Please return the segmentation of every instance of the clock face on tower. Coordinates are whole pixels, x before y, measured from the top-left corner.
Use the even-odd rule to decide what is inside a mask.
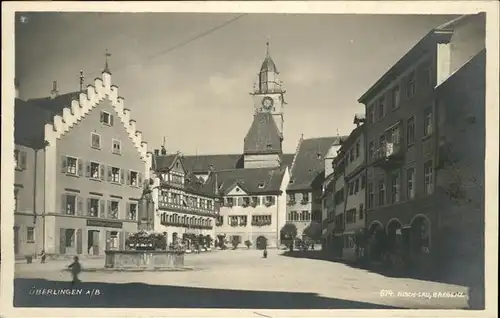
[[[269,110],[273,107],[274,102],[272,98],[268,96],[267,96],[262,99],[262,105],[264,109]]]

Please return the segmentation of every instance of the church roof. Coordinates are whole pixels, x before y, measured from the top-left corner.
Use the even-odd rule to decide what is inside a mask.
[[[224,195],[227,191],[231,190],[235,184],[239,184],[250,195],[272,194],[276,194],[280,191],[281,183],[286,169],[281,168],[256,168],[252,169],[235,169],[218,171],[211,173],[206,183],[206,187],[211,188],[215,192],[217,184],[219,188],[218,191],[220,195]]]
[[[326,137],[306,139],[302,140],[295,156],[294,162],[291,170],[290,183],[287,188],[287,191],[311,190],[313,182],[322,174],[324,173],[324,158],[328,151],[334,144],[339,143],[341,139],[346,137],[335,136],[337,137]]]
[[[244,154],[262,154],[281,153],[282,150],[281,145],[282,138],[277,125],[271,114],[267,113],[256,113],[250,128],[244,140]]]
[[[187,170],[196,174],[207,173],[211,170],[217,171],[224,170],[239,169],[244,168],[244,156],[240,154],[217,154],[215,155],[202,155],[184,156],[183,159],[184,165]],[[153,169],[164,169],[172,164],[172,163],[175,158],[176,154],[170,154],[163,156],[155,156],[153,163]],[[282,166],[286,166],[290,167],[293,161],[295,154],[281,154],[281,158]]]
[[[46,110],[51,113],[52,117],[56,115],[61,115],[65,107],[70,107],[72,100],[79,100],[80,91],[72,92],[59,95],[54,97],[55,98],[50,97],[46,97],[33,99],[28,100],[28,102],[33,103]]]

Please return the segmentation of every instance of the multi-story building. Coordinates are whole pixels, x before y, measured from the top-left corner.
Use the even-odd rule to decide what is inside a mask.
[[[278,246],[280,229],[284,226],[286,218],[286,196],[285,191],[289,181],[289,168],[293,155],[282,153],[284,108],[286,104],[284,97],[285,92],[276,66],[268,51],[260,69],[252,93],[254,113],[252,122],[243,142],[243,154],[182,156],[182,160],[185,170],[204,182],[204,189],[208,189],[220,207],[215,229],[215,236],[224,236],[226,241],[238,240],[243,245],[247,240],[251,242],[253,247],[261,248],[265,246],[272,247]],[[164,160],[174,160],[175,155],[166,155]],[[167,228],[168,233],[174,231]]]
[[[325,137],[306,139],[301,138],[298,143],[297,150],[291,166],[290,181],[286,189],[287,197],[287,222],[293,223],[297,228],[298,237],[301,238],[304,230],[312,221],[322,224],[322,185],[325,178],[325,155],[329,154],[332,147],[338,146],[342,137],[337,136],[335,137]],[[328,155],[331,163],[332,156]]]
[[[436,86],[443,86],[441,90],[449,92],[451,84],[443,83],[449,76],[458,70],[468,61],[485,48],[485,23],[484,14],[463,16],[432,30],[404,56],[358,100],[366,106],[367,121],[366,126],[367,178],[366,213],[369,232],[374,233],[377,229],[386,232],[390,248],[395,246],[396,242],[417,259],[429,259],[421,256],[432,255],[435,235],[439,231],[443,209],[450,204],[443,196],[438,175],[442,173],[439,167],[440,144],[442,137],[447,139],[451,136],[439,136],[439,127],[444,124],[443,120],[449,120],[455,117],[448,115],[445,119],[439,117],[441,98],[450,110],[449,102],[455,97],[439,97],[436,93]],[[468,87],[458,79],[460,84],[453,88],[453,93],[467,94]],[[455,135],[453,143],[460,143],[463,147],[463,140],[473,140]],[[479,99],[475,107],[484,107],[484,99]],[[458,123],[447,121],[448,127],[453,127]],[[484,110],[478,110],[479,114],[484,114]],[[480,156],[479,152],[471,156]]]
[[[334,144],[328,151],[324,160],[324,171],[325,178],[322,184],[322,192],[320,197],[322,209],[322,249],[327,250],[331,249],[332,235],[334,226],[333,219],[335,210],[334,199],[334,194],[335,190],[333,162],[337,155],[337,153],[340,148],[340,144]]]
[[[162,147],[162,154],[155,150],[153,161],[153,170],[151,174],[153,181],[152,197],[156,208],[154,227],[155,232],[166,233],[167,243],[171,243],[187,234],[203,235],[205,237],[215,238],[215,222],[217,214],[217,208],[213,189],[209,188],[204,182],[186,169],[183,162],[182,155],[178,154],[171,156],[166,156],[166,149]]]
[[[39,253],[43,250],[48,254],[84,255],[91,254],[103,254],[106,249],[124,248],[127,233],[137,231],[139,214],[139,201],[142,195],[143,181],[149,178],[149,170],[151,155],[147,153],[147,143],[143,141],[141,132],[136,129],[136,121],[130,118],[130,110],[124,107],[124,99],[118,95],[118,87],[111,84],[111,73],[106,65],[101,78],[96,78],[93,85],[88,85],[85,90],[59,95],[55,81],[51,96],[23,101],[16,98],[15,113],[15,138],[16,176],[14,188],[16,202],[15,211],[14,243],[16,255]]]
[[[356,244],[355,237],[358,231],[365,228],[365,189],[366,185],[365,162],[364,135],[364,118],[359,118],[357,115],[355,119],[358,125],[342,143],[338,156],[343,158],[344,172],[344,177],[345,181],[344,186],[344,209],[345,213],[344,222],[345,222],[343,236],[344,245],[342,254],[344,259],[349,260],[353,260],[357,257],[355,247]]]
[[[333,179],[334,185],[334,198],[333,202],[334,206],[334,211],[331,219],[333,223],[333,231],[331,237],[331,249],[334,255],[338,257],[341,257],[345,245],[343,235],[345,227],[345,200],[346,202],[345,162],[346,158],[341,152],[332,163],[334,171],[334,175]]]

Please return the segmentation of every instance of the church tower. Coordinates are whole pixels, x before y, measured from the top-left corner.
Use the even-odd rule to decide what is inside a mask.
[[[252,95],[254,103],[254,116],[253,121],[244,141],[244,168],[251,168],[279,167],[282,153],[283,129],[283,106],[286,104],[283,97],[285,92],[282,87],[282,82],[279,80],[277,68],[269,53],[269,42],[267,42],[267,52],[256,81]]]
[[[284,121],[283,116],[283,108],[286,103],[284,99],[285,90],[284,90],[282,81],[279,78],[279,73],[270,53],[269,40],[266,43],[266,56],[262,64],[256,80],[254,84],[254,88],[251,94],[253,98],[255,113],[267,113],[271,114],[279,128],[281,134],[283,135],[283,125]]]

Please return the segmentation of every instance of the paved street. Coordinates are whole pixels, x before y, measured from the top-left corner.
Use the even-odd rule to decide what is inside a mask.
[[[193,270],[178,272],[112,272],[93,269],[103,267],[104,259],[83,260],[83,267],[90,271],[82,272],[81,279],[84,283],[80,287],[84,290],[99,289],[101,295],[92,297],[80,296],[30,296],[28,292],[34,288],[69,288],[70,273],[61,270],[70,262],[66,261],[55,261],[45,264],[16,264],[16,278],[15,303],[19,306],[61,306],[66,307],[83,306],[96,307],[100,306],[115,307],[243,308],[303,309],[312,308],[374,308],[381,305],[403,308],[465,308],[468,300],[464,297],[433,299],[426,299],[417,295],[397,296],[396,292],[451,292],[468,294],[465,287],[401,278],[391,278],[334,262],[282,256],[283,251],[271,250],[268,259],[263,259],[259,251],[252,250],[218,251],[196,255],[186,255],[186,266]],[[382,297],[381,290],[391,290],[395,295]]]

